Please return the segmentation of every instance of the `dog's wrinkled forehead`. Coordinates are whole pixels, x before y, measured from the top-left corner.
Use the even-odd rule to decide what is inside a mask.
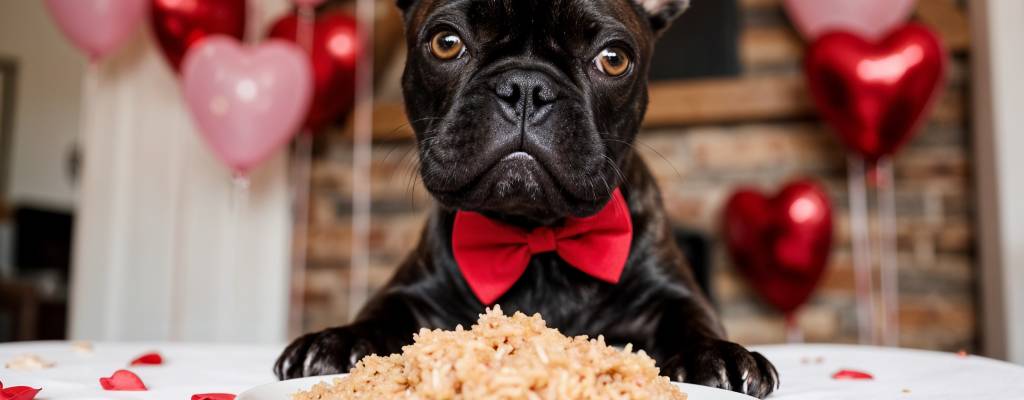
[[[411,26],[423,26],[429,17],[439,11],[458,10],[467,12],[474,19],[473,23],[530,23],[526,26],[516,25],[523,28],[535,27],[544,22],[550,23],[591,24],[605,22],[600,20],[593,20],[594,16],[612,17],[624,24],[633,32],[643,32],[649,30],[653,33],[658,33],[687,8],[690,0],[398,0],[399,7],[405,11],[407,24]],[[477,19],[496,18],[491,21],[482,21]]]

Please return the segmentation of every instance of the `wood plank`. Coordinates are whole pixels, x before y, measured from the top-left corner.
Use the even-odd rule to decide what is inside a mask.
[[[958,52],[967,51],[970,46],[970,32],[968,20],[965,10],[950,0],[925,0],[917,2],[916,15],[919,20],[937,31],[950,51]]]
[[[789,64],[798,64],[803,57],[805,44],[794,30],[784,27],[748,27],[741,32],[739,45],[740,55],[744,68],[749,71],[758,69],[762,67]]]
[[[375,140],[398,140],[411,138],[413,134],[412,128],[409,124],[405,111],[404,104],[400,103],[383,103],[377,105],[374,110],[374,114],[373,123]]]
[[[813,106],[805,89],[803,79],[798,76],[780,76],[778,77],[753,77],[733,79],[701,80],[652,84],[650,91],[651,101],[644,127],[648,128],[702,124],[715,124],[777,119],[787,119],[807,116],[813,114]]]
[[[749,9],[766,8],[777,7],[781,6],[781,0],[740,0],[739,5],[744,9]]]

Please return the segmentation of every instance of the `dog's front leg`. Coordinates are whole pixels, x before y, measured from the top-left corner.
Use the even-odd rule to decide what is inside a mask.
[[[273,369],[279,379],[290,379],[311,376],[329,375],[349,372],[363,357],[373,354],[387,355],[400,351],[401,347],[412,342],[413,333],[418,329],[411,311],[398,295],[376,298],[362,313],[358,321],[350,325],[332,328],[302,336],[289,345],[279,357]]]
[[[658,350],[662,356],[661,374],[675,381],[697,384],[729,390],[764,399],[778,387],[779,377],[775,367],[761,354],[749,351],[741,345],[725,340],[718,323],[708,308],[694,299],[680,299],[670,303],[664,310],[656,338]]]

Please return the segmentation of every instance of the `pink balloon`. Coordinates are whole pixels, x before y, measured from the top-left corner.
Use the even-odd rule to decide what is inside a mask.
[[[313,90],[312,68],[306,53],[291,43],[280,40],[269,40],[255,47],[243,47],[236,39],[216,34],[195,45],[185,56],[182,69],[182,82],[185,99],[202,134],[216,155],[238,174],[246,174],[268,158],[298,132],[310,106]]]
[[[869,40],[879,39],[895,28],[906,22],[914,10],[915,0],[785,0],[785,8],[790,18],[807,41],[812,41],[828,31],[839,30],[848,31]]]
[[[144,18],[149,4],[147,0],[44,0],[48,10],[63,33],[94,62],[116,51],[136,30],[139,24]]]

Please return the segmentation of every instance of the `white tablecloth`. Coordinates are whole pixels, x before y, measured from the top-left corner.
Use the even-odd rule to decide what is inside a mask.
[[[271,366],[281,348],[276,346],[245,346],[149,343],[127,344],[95,344],[92,354],[78,354],[69,343],[0,343],[0,363],[5,363],[18,355],[32,353],[57,364],[51,369],[28,372],[0,369],[0,380],[6,386],[25,385],[44,388],[37,398],[41,400],[132,399],[188,399],[195,393],[239,393],[249,388],[272,381]],[[961,357],[954,354],[909,350],[827,345],[784,345],[757,347],[779,368],[783,388],[771,398],[781,400],[815,399],[844,400],[905,399],[952,400],[977,399],[1024,399],[1024,367],[974,356]],[[163,366],[131,367],[151,389],[147,392],[106,392],[99,387],[98,378],[109,375],[140,354],[156,350],[166,358]],[[871,373],[875,378],[870,381],[836,381],[830,375],[841,369],[853,369]]]

